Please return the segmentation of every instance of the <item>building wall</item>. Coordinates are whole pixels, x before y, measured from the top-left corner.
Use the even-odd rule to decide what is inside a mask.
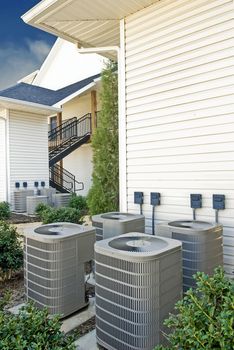
[[[100,73],[104,65],[105,60],[102,56],[95,54],[80,54],[77,49],[77,46],[74,44],[62,39],[57,39],[57,40],[42,66],[33,83],[35,85],[36,85],[56,90],[60,88],[81,80],[93,75]]]
[[[48,130],[47,117],[36,114],[30,114],[17,111],[10,111],[9,116],[9,148],[10,170],[10,181],[11,201],[13,204],[13,192],[15,188],[15,182],[20,182],[22,189],[22,182],[26,181],[28,184],[28,188],[34,188],[34,181],[45,181],[46,187],[50,186],[49,185],[48,149]]]
[[[146,230],[151,233],[151,219],[150,192],[160,192],[162,197],[161,206],[156,209],[157,222],[179,219],[192,219],[192,212],[189,199],[190,193],[201,193],[203,197],[203,208],[197,211],[197,220],[214,221],[214,211],[212,207],[212,194],[226,194],[226,209],[219,214],[220,221],[224,226],[224,262],[227,275],[233,276],[234,264],[234,124],[232,88],[233,78],[231,34],[232,29],[233,1],[229,0],[217,1],[198,0],[194,1],[180,0],[176,1],[166,0],[157,3],[127,18],[125,24],[126,46],[126,94],[127,170],[127,207],[130,212],[138,212],[139,208],[134,204],[133,191],[144,191],[145,197],[143,211],[146,216]]]
[[[84,183],[84,190],[77,192],[77,194],[86,196],[91,186],[92,182],[92,171],[93,167],[92,160],[93,153],[92,150],[91,143],[83,145],[63,159],[63,167],[67,170],[74,174],[77,180]],[[81,117],[86,114],[91,112],[91,96],[89,91],[87,94],[75,98],[63,105],[62,119],[64,120],[68,119],[72,117]],[[100,106],[99,99],[99,94],[98,97],[98,107]]]
[[[7,184],[6,181],[6,146],[5,148],[6,142],[6,134],[5,119],[4,121],[1,117],[1,112],[0,114],[0,202],[5,201],[7,200],[6,195],[6,188]]]
[[[74,117],[81,117],[86,114],[91,112],[91,101],[90,92],[86,94],[85,95],[76,97],[71,100],[63,105],[62,110],[63,108],[62,117],[63,120],[68,119]]]
[[[80,195],[86,196],[91,186],[92,182],[92,171],[93,167],[92,162],[92,157],[93,153],[92,151],[91,144],[89,143],[83,145],[79,148],[63,159],[63,167],[74,175],[75,175],[77,181],[85,183],[84,184],[84,190],[76,192],[79,196]]]

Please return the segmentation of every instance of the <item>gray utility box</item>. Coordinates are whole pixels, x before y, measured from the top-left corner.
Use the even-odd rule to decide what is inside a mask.
[[[96,283],[96,326],[97,342],[106,349],[117,350],[121,349],[132,350],[152,350],[156,345],[165,343],[163,332],[165,328],[163,321],[173,310],[175,302],[180,299],[182,292],[182,269],[181,242],[171,239],[132,232],[117,237],[100,241],[95,243]]]
[[[27,212],[30,216],[31,215],[35,214],[36,206],[37,208],[38,204],[48,204],[48,198],[47,196],[39,195],[35,195],[33,196],[27,196],[26,200],[27,206]]]
[[[24,243],[24,265],[25,289],[27,300],[32,300],[38,308],[48,307],[50,314],[60,314],[64,317],[86,306],[88,302],[85,295],[85,273],[84,264],[94,258],[95,228],[69,223],[56,223],[41,226],[33,230],[29,230],[25,232]]]
[[[53,204],[52,198],[53,194],[57,193],[56,192],[56,189],[52,188],[41,188],[40,190],[40,194],[44,196],[47,196],[48,198],[48,204],[52,206]]]
[[[100,214],[92,217],[92,224],[96,229],[96,239],[98,240],[105,239],[117,236],[124,233],[133,232],[140,232],[145,233],[145,216],[141,215],[129,213],[113,212],[109,212],[107,213]]]
[[[54,207],[58,208],[59,207],[67,207],[72,196],[72,194],[70,193],[54,193],[56,194],[52,194],[52,200]]]
[[[183,258],[183,286],[184,292],[191,287],[195,287],[195,282],[192,276],[198,271],[202,271],[208,274],[213,274],[214,268],[219,265],[223,265],[223,253],[222,234],[223,230],[222,225],[199,221],[180,220],[159,224],[157,227],[157,234],[160,236],[176,239],[182,242]]]
[[[27,207],[26,202],[27,195],[28,196],[33,196],[34,194],[34,190],[23,189],[19,189],[19,190],[14,191],[14,210],[17,212],[26,212]]]

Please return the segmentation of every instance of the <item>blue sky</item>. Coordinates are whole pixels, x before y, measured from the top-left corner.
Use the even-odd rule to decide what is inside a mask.
[[[31,8],[40,1],[38,0],[1,0],[0,3],[0,78],[0,90],[1,90],[15,84],[19,79],[39,68],[44,60],[53,44],[56,39],[55,37],[45,32],[32,27],[24,23],[20,17]]]

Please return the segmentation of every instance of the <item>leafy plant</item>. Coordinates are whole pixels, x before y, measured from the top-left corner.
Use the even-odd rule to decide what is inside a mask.
[[[41,208],[38,213],[40,219],[42,220],[43,224],[47,224],[57,222],[69,222],[82,224],[83,220],[82,219],[83,215],[81,211],[78,209],[68,207],[54,208],[47,206],[43,207],[45,208]]]
[[[225,278],[223,269],[220,267],[215,270],[214,275],[210,277],[202,272],[198,272],[195,277],[197,286],[196,289],[187,291],[185,297],[177,303],[175,308],[179,313],[171,316],[165,321],[165,325],[173,331],[167,336],[170,346],[166,348],[159,346],[154,350],[199,350],[203,349],[210,350],[234,350],[234,282]]]
[[[43,203],[39,203],[36,207],[35,212],[38,216],[40,216],[42,212],[48,209],[49,208],[50,208],[49,206]]]
[[[4,309],[9,303],[11,299],[12,295],[12,294],[11,290],[7,290],[9,289],[3,291],[5,292],[1,293],[0,294],[0,312],[4,310]]]
[[[88,208],[86,197],[82,196],[72,195],[72,196],[69,202],[68,206],[72,208],[74,208],[80,210],[83,214],[83,215],[87,214]]]
[[[0,221],[0,279],[4,280],[10,278],[13,272],[17,270],[22,267],[23,263],[23,252],[20,241],[20,236],[15,228],[4,221]]]
[[[46,309],[39,310],[30,304],[24,308],[20,309],[19,314],[15,315],[0,311],[0,349],[9,350],[62,350],[75,350],[74,341],[73,337],[67,336],[60,330],[61,324],[59,320],[59,316],[50,317]]]
[[[0,202],[0,220],[4,220],[9,218],[10,216],[10,207],[9,203],[5,202]]]
[[[92,138],[93,158],[93,172],[92,176],[93,180],[93,184],[88,194],[87,201],[90,213],[92,215],[102,212],[118,210],[119,204],[119,173],[118,150],[118,80],[116,72],[115,74],[116,65],[112,62],[109,63],[102,73],[101,79],[102,83],[101,102],[102,109],[98,118],[98,126]]]

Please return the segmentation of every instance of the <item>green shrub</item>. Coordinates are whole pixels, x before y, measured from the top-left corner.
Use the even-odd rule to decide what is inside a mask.
[[[198,272],[195,278],[197,282],[197,289],[187,291],[183,300],[178,302],[175,308],[179,314],[172,315],[165,321],[165,325],[173,331],[168,335],[169,347],[165,348],[161,346],[156,347],[155,350],[199,350],[203,349],[210,350],[234,350],[234,282],[224,277],[224,272],[221,267],[216,269],[214,275],[210,277],[204,273]]]
[[[0,221],[0,279],[4,280],[10,278],[12,273],[22,267],[23,263],[23,251],[20,242],[20,236],[15,228],[4,221]]]
[[[17,349],[20,350],[75,350],[75,347],[73,343],[73,338],[65,335],[64,333],[60,331],[61,324],[59,321],[59,317],[55,316],[53,317],[49,316],[46,309],[39,310],[32,305],[27,305],[26,307],[20,310],[18,315],[14,315],[1,311],[0,312],[0,349],[9,350]]]
[[[88,210],[87,201],[86,202],[86,197],[74,195],[73,194],[69,202],[69,207],[77,209],[81,211],[84,215],[87,214]]]
[[[43,224],[47,224],[57,222],[66,222],[77,223],[82,224],[83,222],[82,218],[82,214],[78,209],[66,207],[56,208],[47,207],[47,208],[39,213],[39,216],[43,223]]]
[[[12,291],[9,289],[5,289],[3,293],[0,293],[0,312],[4,310],[4,309],[9,303],[11,299],[12,295]]]
[[[5,202],[0,202],[0,220],[4,220],[9,218],[10,216],[10,207],[9,203]]]
[[[40,216],[42,212],[48,209],[49,208],[51,207],[43,203],[39,203],[36,207],[35,211],[36,215]]]
[[[101,95],[101,103],[102,109],[98,117],[98,126],[92,137],[93,161],[93,174],[92,172],[93,184],[88,194],[87,199],[90,215],[98,214],[102,212],[115,211],[119,210],[119,158],[118,151],[119,147],[118,142],[118,76],[115,71],[116,71],[116,63],[110,62],[103,71],[101,77],[102,86]]]

